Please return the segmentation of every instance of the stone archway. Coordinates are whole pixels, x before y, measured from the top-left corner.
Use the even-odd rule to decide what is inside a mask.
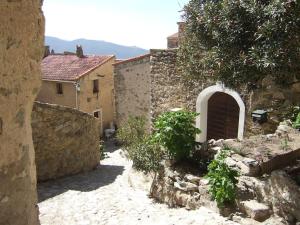
[[[229,136],[233,138],[243,139],[244,130],[245,116],[245,107],[244,103],[239,94],[235,91],[231,89],[227,88],[223,84],[218,83],[218,84],[209,87],[203,90],[199,95],[197,99],[196,108],[197,113],[201,113],[197,118],[196,123],[196,127],[201,130],[201,134],[197,135],[196,141],[203,142],[207,140],[208,122],[208,107],[210,98],[214,95],[216,97],[215,93],[221,93],[220,96],[226,94],[227,98],[228,99],[232,98],[233,101],[227,100],[232,103],[227,109],[234,105],[233,100],[237,105],[238,109],[237,133],[235,137]],[[230,114],[230,110],[226,112]],[[225,104],[229,104],[226,101]]]

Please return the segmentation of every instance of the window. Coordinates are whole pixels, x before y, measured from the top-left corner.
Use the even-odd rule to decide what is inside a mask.
[[[63,88],[62,83],[56,83],[56,86],[57,94],[63,94]]]
[[[98,93],[99,91],[99,80],[93,80],[93,93]]]
[[[94,111],[94,117],[101,119],[102,119],[101,116],[101,110],[97,111]]]
[[[99,118],[100,111],[99,113],[99,111],[95,111],[97,112],[94,112],[94,117]]]

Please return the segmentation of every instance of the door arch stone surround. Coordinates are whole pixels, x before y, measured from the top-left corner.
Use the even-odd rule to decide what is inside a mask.
[[[196,118],[196,127],[200,129],[201,133],[196,136],[196,141],[201,142],[205,142],[207,138],[207,117],[208,105],[208,101],[211,96],[217,92],[222,92],[227,94],[233,97],[236,101],[238,105],[240,110],[239,115],[238,131],[237,138],[241,140],[242,139],[243,139],[244,132],[245,116],[245,105],[242,99],[239,94],[235,91],[229,88],[225,87],[225,85],[221,83],[217,83],[217,84],[204,89],[198,96],[197,98],[196,107],[196,112],[201,114]]]

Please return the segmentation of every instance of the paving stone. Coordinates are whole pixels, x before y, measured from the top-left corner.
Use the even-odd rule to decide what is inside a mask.
[[[121,150],[117,150],[107,154],[109,156],[101,162],[101,166],[94,171],[80,174],[39,184],[38,188],[39,196],[39,201],[40,221],[41,225],[76,225],[80,224],[99,225],[136,225],[140,224],[147,225],[175,225],[179,224],[186,225],[188,224],[193,225],[199,224],[204,225],[236,225],[238,224],[223,217],[205,208],[189,211],[184,208],[170,208],[166,205],[157,203],[148,197],[148,192],[142,189],[134,188],[130,185],[129,173],[132,169],[132,163],[125,158]]]

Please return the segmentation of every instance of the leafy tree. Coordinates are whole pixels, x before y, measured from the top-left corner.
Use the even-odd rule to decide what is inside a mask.
[[[300,0],[191,0],[184,8],[184,13],[183,17],[186,22],[185,33],[179,52],[179,63],[182,70],[187,77],[205,80],[208,78],[215,80],[219,80],[230,86],[236,86],[242,84],[253,84],[268,75],[272,75],[278,83],[285,84],[293,81],[294,76],[300,78]]]

